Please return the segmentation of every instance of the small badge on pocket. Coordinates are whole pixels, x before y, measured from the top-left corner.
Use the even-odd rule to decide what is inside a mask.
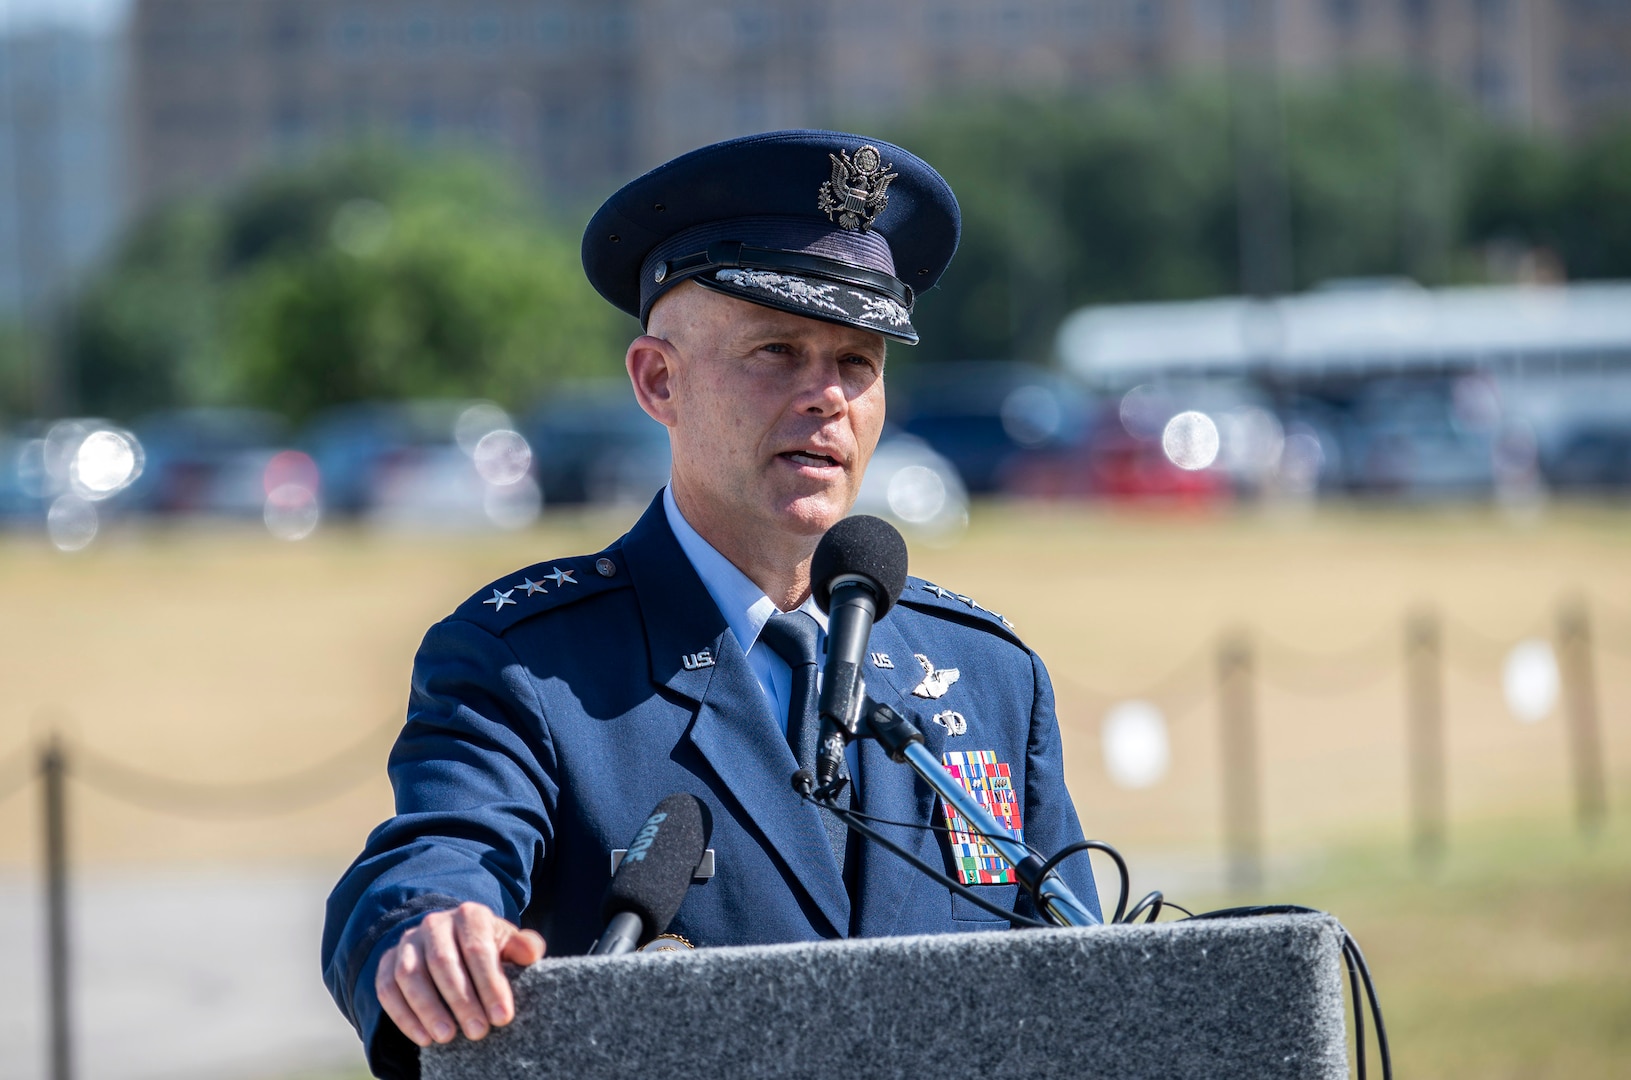
[[[943,765],[968,793],[1019,841],[1023,841],[1022,819],[1008,764],[998,761],[995,751],[958,751],[943,754]],[[990,844],[972,832],[969,823],[952,808],[942,803],[954,860],[964,885],[1009,884],[1017,880],[1013,869]]]

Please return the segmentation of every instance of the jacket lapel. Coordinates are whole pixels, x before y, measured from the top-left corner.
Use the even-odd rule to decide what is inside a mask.
[[[908,765],[894,763],[875,740],[861,742],[858,759],[860,806],[867,814],[891,820],[940,826],[934,794]],[[863,845],[858,867],[860,905],[854,925],[858,935],[879,936],[897,932],[906,903],[925,876],[892,853],[870,843]],[[924,733],[926,747],[938,761],[944,748],[945,731],[933,723],[922,707],[928,703],[910,695],[921,672],[909,646],[887,618],[874,626],[869,650],[887,653],[895,665],[893,670],[876,668],[869,663],[866,672],[869,696],[903,714]],[[880,825],[881,832],[933,867],[944,866],[937,832]]]
[[[846,936],[850,922],[849,901],[818,810],[804,803],[792,789],[790,779],[799,766],[737,641],[669,528],[660,494],[625,539],[624,555],[641,609],[654,683],[697,704],[696,715],[687,737],[740,807],[740,823],[757,833],[766,850],[782,865],[788,884],[803,891],[827,921],[833,936]]]

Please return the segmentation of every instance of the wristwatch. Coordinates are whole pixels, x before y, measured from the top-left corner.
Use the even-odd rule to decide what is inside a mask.
[[[656,953],[694,951],[696,947],[683,936],[670,933],[665,933],[658,936],[637,951],[643,952],[648,951]]]

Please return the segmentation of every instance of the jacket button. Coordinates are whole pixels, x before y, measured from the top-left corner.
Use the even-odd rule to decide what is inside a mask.
[[[617,572],[617,568],[614,562],[608,558],[602,557],[596,561],[595,566],[596,571],[602,576],[608,578],[613,577]]]

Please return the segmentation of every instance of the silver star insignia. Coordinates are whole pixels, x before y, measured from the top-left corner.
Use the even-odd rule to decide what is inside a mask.
[[[1015,631],[1016,627],[1007,617],[995,612],[987,612],[997,619],[1010,631]]]
[[[946,694],[953,683],[957,682],[960,677],[960,670],[955,668],[943,669],[936,669],[931,661],[923,654],[913,654],[925,671],[925,679],[912,690],[912,695],[932,700],[940,698]]]
[[[566,583],[577,584],[574,575],[575,571],[567,570],[562,570],[558,567],[553,567],[551,573],[542,575],[545,579],[553,581],[558,587]]]
[[[547,594],[547,590],[542,583],[534,582],[530,578],[525,580],[516,588],[525,588],[527,597],[539,593],[543,593]]]
[[[976,610],[986,610],[970,597],[960,594],[955,594],[955,599],[966,604]]]
[[[503,592],[494,588],[492,597],[483,601],[484,604],[490,604],[494,606],[495,611],[501,610],[506,604],[513,605],[518,603],[511,598],[515,588]]]
[[[934,594],[939,598],[943,599],[949,596],[957,595],[937,585],[929,583],[924,583],[921,588]]]

